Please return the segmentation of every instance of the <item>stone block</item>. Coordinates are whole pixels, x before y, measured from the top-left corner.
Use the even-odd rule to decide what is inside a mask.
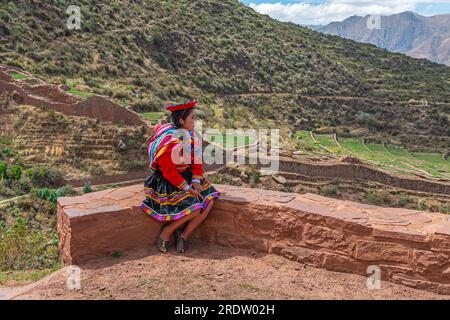
[[[313,246],[325,248],[336,251],[344,252],[351,256],[355,243],[351,238],[346,236],[341,230],[335,230],[325,227],[306,224],[304,228],[303,237],[303,241],[308,244]]]
[[[384,242],[370,241],[361,240],[356,242],[355,258],[366,261],[389,261],[393,262],[406,263],[408,262],[409,248],[399,244],[393,243]]]
[[[275,241],[270,243],[269,253],[279,255],[284,257],[290,260],[299,262],[303,264],[315,267],[322,267],[325,255],[322,251],[302,247],[295,243]]]

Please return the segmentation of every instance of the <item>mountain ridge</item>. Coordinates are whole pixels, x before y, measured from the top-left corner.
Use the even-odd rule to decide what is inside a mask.
[[[386,16],[381,16],[381,29],[371,29],[367,28],[367,20],[371,15],[361,16],[352,16],[341,22],[333,22],[325,26],[315,27],[314,30],[329,34],[335,35],[360,42],[372,44],[390,51],[404,53],[415,58],[425,58],[435,62],[450,65],[450,14],[443,14],[427,17],[411,11],[407,11],[402,13]]]

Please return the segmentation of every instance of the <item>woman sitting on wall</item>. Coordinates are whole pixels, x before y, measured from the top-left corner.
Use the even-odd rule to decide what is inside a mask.
[[[158,249],[162,252],[167,252],[172,234],[176,236],[177,251],[181,253],[187,249],[187,242],[191,234],[206,218],[220,194],[203,175],[201,140],[198,133],[194,133],[195,109],[196,101],[168,106],[167,109],[172,112],[172,123],[158,125],[155,129],[155,134],[150,142],[148,150],[149,154],[151,175],[145,182],[146,199],[142,203],[141,208],[152,217],[159,221],[167,222],[162,228],[157,243]]]

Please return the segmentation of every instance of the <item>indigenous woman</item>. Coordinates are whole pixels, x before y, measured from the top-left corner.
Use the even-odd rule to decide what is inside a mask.
[[[196,101],[168,106],[167,109],[172,112],[172,123],[158,125],[155,129],[155,134],[151,140],[148,149],[151,175],[145,182],[146,198],[140,207],[149,215],[159,221],[165,222],[158,239],[157,246],[161,252],[167,252],[172,234],[175,234],[177,251],[181,253],[187,249],[187,242],[191,234],[206,218],[220,194],[203,175],[201,140],[198,133],[194,132],[195,112]]]

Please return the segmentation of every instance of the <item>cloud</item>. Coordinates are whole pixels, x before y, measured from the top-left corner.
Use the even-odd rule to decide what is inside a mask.
[[[288,3],[250,3],[249,6],[261,14],[266,14],[281,21],[287,21],[305,25],[324,25],[334,21],[341,21],[353,15],[365,16],[371,14],[389,15],[406,11],[414,11],[418,3],[444,3],[449,1],[441,0],[428,1],[426,0],[382,0],[378,1],[368,0],[330,0],[321,4],[314,4],[302,2]]]

